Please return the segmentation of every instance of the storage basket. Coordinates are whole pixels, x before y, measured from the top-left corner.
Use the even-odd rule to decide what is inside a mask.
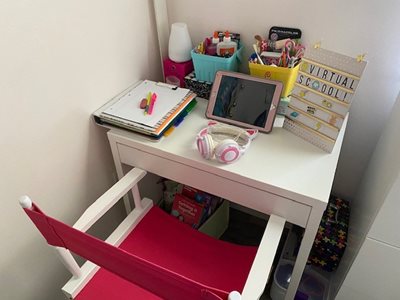
[[[281,97],[287,97],[291,92],[294,86],[297,76],[299,69],[299,63],[295,68],[278,67],[258,64],[256,63],[249,63],[250,75],[262,78],[273,80],[281,81],[284,85],[282,90]]]
[[[192,49],[191,55],[197,80],[210,82],[214,82],[215,75],[217,71],[221,70],[230,71],[238,71],[240,66],[243,49],[242,45],[231,57],[227,58],[196,53]]]
[[[346,248],[347,244],[347,237],[350,214],[350,206],[348,201],[331,195],[327,208],[324,213],[312,248],[310,253],[309,260],[310,263],[321,268],[326,271],[330,272],[335,270],[338,266]]]

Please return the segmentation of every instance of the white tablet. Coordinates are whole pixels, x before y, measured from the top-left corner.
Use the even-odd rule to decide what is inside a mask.
[[[216,74],[209,101],[206,113],[207,118],[247,128],[254,128],[267,133],[272,130],[283,85],[278,81],[273,81],[244,74],[226,71],[218,71]]]

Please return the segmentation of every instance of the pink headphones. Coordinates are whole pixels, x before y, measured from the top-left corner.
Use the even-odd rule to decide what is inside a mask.
[[[202,129],[196,138],[197,148],[204,159],[212,159],[214,156],[220,163],[232,163],[238,160],[248,148],[252,139],[258,134],[258,130],[252,129],[244,129],[211,121],[206,128]]]

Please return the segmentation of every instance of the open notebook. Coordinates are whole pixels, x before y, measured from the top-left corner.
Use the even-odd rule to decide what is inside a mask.
[[[196,94],[187,89],[148,80],[144,80],[133,85],[112,99],[93,114],[96,122],[100,124],[108,124],[124,128],[144,134],[157,138],[162,136],[163,132],[171,126],[178,117],[185,113],[187,107],[192,107]],[[140,102],[150,93],[157,93],[157,99],[152,114],[144,114],[144,110],[140,108]]]

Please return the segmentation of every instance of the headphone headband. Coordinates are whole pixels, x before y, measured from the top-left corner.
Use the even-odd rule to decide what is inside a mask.
[[[228,163],[236,161],[246,151],[250,144],[251,140],[255,137],[259,130],[251,129],[244,129],[237,127],[220,123],[214,121],[210,121],[207,127],[201,130],[197,136],[197,145],[198,149],[204,158],[209,159],[215,155],[219,162]]]

